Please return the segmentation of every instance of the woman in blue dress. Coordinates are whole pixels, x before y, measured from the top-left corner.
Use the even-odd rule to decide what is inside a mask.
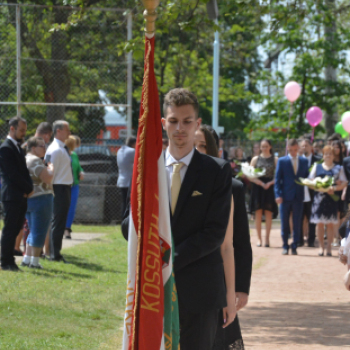
[[[309,176],[310,180],[318,177],[323,178],[327,176],[334,178],[334,184],[330,190],[327,193],[315,191],[314,199],[312,205],[312,210],[310,222],[316,224],[316,230],[320,246],[319,256],[323,256],[325,247],[324,244],[324,227],[326,224],[327,230],[327,256],[331,256],[331,243],[333,242],[334,230],[334,226],[338,224],[338,204],[329,196],[334,194],[334,192],[340,191],[348,184],[342,166],[334,164],[334,154],[332,146],[325,146],[323,149],[323,156],[324,162],[321,164],[315,164]]]

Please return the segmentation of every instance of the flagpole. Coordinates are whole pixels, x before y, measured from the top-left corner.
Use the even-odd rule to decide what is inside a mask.
[[[145,27],[145,32],[148,37],[152,37],[154,35],[155,31],[155,22],[157,18],[157,14],[156,10],[159,5],[160,1],[161,0],[142,0],[142,2],[145,8],[145,10],[143,14],[144,17],[146,22]]]

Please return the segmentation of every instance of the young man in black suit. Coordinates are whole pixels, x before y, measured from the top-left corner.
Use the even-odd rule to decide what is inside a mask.
[[[2,180],[1,199],[3,203],[4,213],[4,227],[2,231],[1,242],[1,270],[18,271],[19,269],[15,262],[13,254],[16,238],[20,231],[23,225],[27,208],[27,199],[33,190],[33,184],[27,168],[24,154],[20,146],[23,142],[27,129],[27,123],[22,117],[14,117],[9,122],[10,129],[7,138],[0,147],[0,172]]]
[[[226,301],[223,265],[220,250],[220,246],[224,240],[231,207],[231,190],[232,178],[230,165],[222,159],[210,157],[200,153],[194,149],[195,133],[202,121],[198,116],[199,106],[196,96],[187,89],[172,89],[164,98],[164,117],[161,122],[168,135],[169,145],[165,157],[166,168],[170,198],[172,232],[175,245],[175,255],[174,268],[179,302],[180,324],[180,344],[181,350],[211,350],[214,342],[218,318],[218,310],[226,306]]]

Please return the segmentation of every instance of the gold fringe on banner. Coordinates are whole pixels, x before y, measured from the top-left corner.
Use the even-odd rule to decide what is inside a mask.
[[[142,198],[143,188],[144,166],[145,141],[146,133],[147,119],[149,112],[149,70],[150,72],[149,62],[151,51],[151,46],[150,42],[146,38],[146,46],[147,54],[145,58],[145,69],[143,83],[143,98],[142,103],[144,111],[139,121],[139,128],[143,128],[139,136],[139,154],[137,168],[138,174],[136,184],[137,182],[137,196],[138,206],[137,210],[138,224],[137,232],[138,238],[137,259],[136,272],[136,279],[135,283],[136,287],[135,294],[134,320],[133,325],[133,333],[132,350],[135,350],[136,327],[136,310],[138,310],[139,288],[140,277],[139,276],[140,270],[141,240],[142,218]]]

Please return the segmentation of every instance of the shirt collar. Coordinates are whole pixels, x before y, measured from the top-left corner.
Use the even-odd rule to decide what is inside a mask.
[[[7,138],[11,140],[14,144],[17,148],[18,146],[18,142],[9,135],[7,135]]]
[[[58,144],[59,146],[64,148],[65,147],[65,143],[60,140],[59,140],[55,138],[54,139]]]
[[[293,157],[288,153],[289,158],[292,159],[298,159],[298,155],[295,157]]]
[[[307,156],[303,155],[303,157],[309,160],[313,159],[312,158],[312,154],[311,152],[309,156]]]
[[[175,163],[183,162],[186,166],[190,166],[189,165],[192,159],[194,152],[194,148],[192,148],[191,152],[184,157],[178,161],[170,154],[169,149],[170,148],[167,148],[166,153],[166,167],[167,167]]]

